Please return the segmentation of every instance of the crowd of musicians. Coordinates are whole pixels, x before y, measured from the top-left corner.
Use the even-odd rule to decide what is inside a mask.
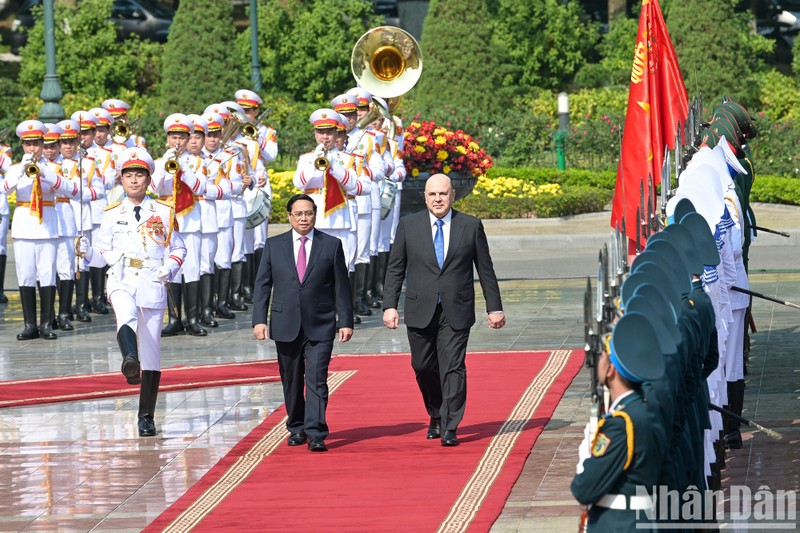
[[[57,331],[72,331],[79,322],[91,322],[93,314],[108,314],[110,305],[105,291],[108,267],[90,267],[77,249],[76,238],[84,235],[90,242],[100,227],[105,210],[118,204],[125,194],[120,183],[121,155],[132,146],[151,151],[155,164],[148,195],[172,206],[187,252],[178,277],[169,282],[169,320],[162,332],[163,337],[184,334],[203,337],[223,319],[235,319],[235,311],[246,311],[252,302],[253,282],[266,240],[271,193],[267,164],[279,154],[276,131],[264,123],[263,99],[251,90],[238,90],[231,101],[211,104],[200,114],[171,113],[164,122],[167,150],[157,150],[135,131],[126,101],[108,98],[97,108],[76,111],[67,119],[54,124],[33,120],[22,121],[15,130],[25,155],[14,164],[10,145],[0,145],[0,303],[9,301],[3,292],[10,212],[8,196],[17,193],[11,228],[24,325],[17,339],[57,339]],[[294,183],[298,190],[309,194],[322,209],[316,227],[342,240],[353,288],[356,323],[379,307],[389,249],[399,219],[400,189],[406,173],[401,157],[402,125],[385,110],[365,118],[374,102],[371,94],[356,87],[310,115],[309,146],[317,147],[299,158]]]
[[[587,324],[588,344],[597,385],[607,391],[607,405],[595,423],[587,425],[571,490],[578,501],[587,506],[588,531],[630,531],[653,526],[681,530],[712,527],[719,502],[713,497],[720,488],[726,449],[742,448],[740,421],[744,399],[750,296],[738,289],[748,290],[748,250],[755,231],[755,217],[748,200],[755,173],[747,144],[756,134],[752,116],[737,102],[727,101],[714,107],[711,123],[703,123],[694,146],[686,146],[686,161],[673,197],[666,202],[665,219],[633,257],[628,270],[623,262],[628,247],[617,247],[616,260],[599,270],[612,271],[611,289],[600,289],[599,301],[607,298],[617,278],[618,295],[596,323],[593,311]],[[675,502],[657,502],[658,495],[673,494]]]

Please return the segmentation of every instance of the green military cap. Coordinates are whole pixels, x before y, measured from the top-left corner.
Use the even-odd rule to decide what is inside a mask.
[[[746,139],[751,139],[757,137],[757,130],[752,122],[757,119],[751,115],[744,106],[732,100],[727,99],[727,100],[717,106],[715,106],[714,111],[718,109],[726,109],[731,113],[738,124],[743,134]]]
[[[698,146],[707,145],[708,147],[713,148],[718,144],[720,137],[716,131],[707,126],[702,128],[699,133],[697,143]]]
[[[654,328],[660,351],[663,354],[668,354],[675,353],[677,349],[677,344],[672,334],[668,329],[670,325],[677,332],[677,328],[674,323],[668,320],[666,325],[662,320],[663,315],[653,302],[649,300],[637,290],[629,302],[626,308],[626,313],[638,313],[647,316]]]
[[[649,260],[658,264],[673,278],[676,287],[682,295],[691,291],[691,277],[687,268],[674,245],[665,242],[661,240],[653,240],[651,236],[642,255],[646,252],[648,254]],[[655,254],[655,257],[650,258],[649,254]]]
[[[658,379],[663,376],[665,369],[664,357],[661,352],[654,326],[646,316],[639,313],[631,312],[626,314],[615,324],[608,346],[610,360],[621,376],[631,383],[639,383]]]
[[[635,291],[638,286],[645,283],[655,286],[662,296],[664,300],[668,302],[675,311],[676,315],[679,313],[681,296],[680,292],[673,286],[672,278],[668,277],[662,268],[654,263],[647,262],[641,264],[637,270],[629,275],[622,284],[620,293],[623,304],[623,306],[632,298]]]
[[[678,344],[682,341],[682,336],[677,324],[679,312],[679,310],[673,308],[671,303],[665,299],[658,287],[646,282],[642,282],[634,290],[632,301],[638,298],[644,298],[654,309],[654,313],[643,313],[655,318],[655,321],[663,324],[675,343]],[[636,311],[632,306],[630,310]]]
[[[654,240],[663,240],[675,246],[683,261],[690,275],[701,275],[704,269],[704,265],[696,251],[694,241],[688,229],[676,224],[671,224],[662,231],[650,236]]]
[[[694,212],[687,214],[680,218],[679,225],[688,229],[694,241],[695,248],[703,264],[709,266],[717,266],[720,262],[720,257],[714,236],[712,234],[706,221],[699,213]]]
[[[734,149],[736,153],[737,157],[742,157],[742,153],[741,144],[735,128],[727,118],[720,118],[715,120],[710,124],[710,128],[717,133],[720,137],[724,136]]]
[[[732,126],[733,132],[736,136],[736,139],[739,144],[743,144],[746,140],[741,127],[735,116],[729,108],[721,106],[718,106],[714,108],[712,116],[714,121],[725,120]]]

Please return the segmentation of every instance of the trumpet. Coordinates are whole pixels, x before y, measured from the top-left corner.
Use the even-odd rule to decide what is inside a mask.
[[[330,163],[326,156],[327,154],[327,149],[319,156],[315,158],[314,163],[314,168],[317,170],[326,171],[330,167]]]
[[[184,150],[182,150],[179,152],[176,150],[173,156],[165,161],[164,167],[166,172],[170,174],[176,174],[180,169],[180,163],[179,158],[182,154]]]
[[[38,178],[42,174],[37,164],[33,163],[30,163],[25,166],[24,171],[25,175],[29,178],[34,179]]]

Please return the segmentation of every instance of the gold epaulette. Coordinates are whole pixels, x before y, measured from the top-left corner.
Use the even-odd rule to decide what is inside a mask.
[[[109,205],[107,205],[104,209],[104,211],[107,211],[117,207],[122,204],[122,200],[121,200]]]
[[[155,199],[155,202],[168,207],[174,210],[174,206],[169,202],[161,199],[159,198],[160,199]]]

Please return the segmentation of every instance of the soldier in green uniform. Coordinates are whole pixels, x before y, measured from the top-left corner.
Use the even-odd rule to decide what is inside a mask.
[[[656,328],[645,315],[629,311],[618,321],[612,333],[604,338],[604,346],[596,368],[598,380],[608,389],[612,403],[608,411],[599,422],[596,433],[589,437],[588,425],[580,451],[580,461],[570,489],[581,505],[589,506],[587,514],[587,531],[602,532],[632,531],[648,523],[646,512],[653,512],[653,498],[641,494],[641,486],[649,492],[658,484],[666,440],[663,425],[642,392],[641,382],[660,379],[666,369],[657,338]]]

